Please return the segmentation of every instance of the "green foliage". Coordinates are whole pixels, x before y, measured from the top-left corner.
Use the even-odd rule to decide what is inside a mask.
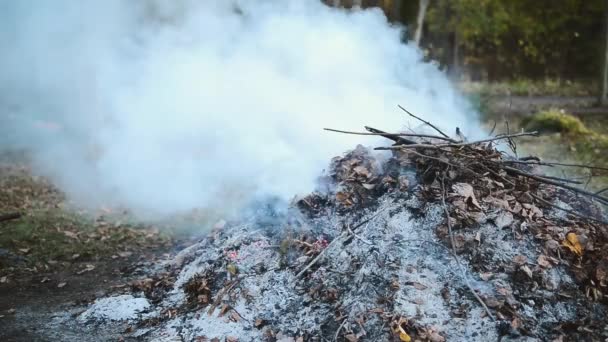
[[[427,27],[431,37],[426,41],[433,45],[446,45],[440,43],[449,40],[459,45],[465,65],[481,65],[486,68],[492,80],[500,76],[508,78],[516,78],[523,75],[533,77],[562,76],[590,76],[596,74],[600,64],[601,44],[603,33],[603,10],[604,2],[600,0],[469,0],[437,0],[432,2],[428,12]],[[433,56],[445,62],[450,61],[448,49],[431,49]]]
[[[543,111],[522,120],[522,124],[527,130],[545,132],[557,132],[570,135],[577,135],[590,134],[590,131],[579,118],[576,117],[556,109],[552,109],[547,111]]]

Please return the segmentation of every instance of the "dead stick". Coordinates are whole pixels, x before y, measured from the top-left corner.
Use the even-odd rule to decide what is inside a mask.
[[[383,133],[361,132],[347,131],[328,128],[324,128],[324,130],[332,132],[347,134],[355,135],[374,136],[378,136],[378,135],[382,136],[403,137],[403,136],[408,137],[416,137],[425,138],[436,139],[453,142],[455,143],[456,141],[452,139],[434,135],[417,134],[407,133]]]
[[[555,166],[559,166],[572,167],[592,169],[599,170],[608,171],[608,168],[581,164],[573,164],[554,162],[529,161],[517,160],[504,160],[503,163],[513,163],[520,164],[537,165],[554,167]]]
[[[594,198],[598,200],[604,204],[608,204],[608,198],[606,198],[597,194],[565,184],[545,178],[526,172],[520,170],[512,167],[504,166],[504,170],[529,178],[534,179],[540,182],[557,186],[574,192],[588,196]]]
[[[581,218],[581,219],[600,223],[604,224],[608,224],[608,221],[599,220],[588,216],[583,215],[575,211],[564,208],[554,204],[534,194],[530,193],[531,196],[536,199],[545,204],[554,208],[565,212],[577,217]]]
[[[429,122],[425,120],[424,120],[417,116],[413,114],[400,105],[398,105],[398,107],[412,117],[422,122],[431,127],[435,130],[440,134],[446,138],[450,139],[450,137],[443,132],[438,128]]]
[[[535,132],[524,132],[507,135],[503,135],[496,137],[479,140],[465,143],[434,144],[413,144],[401,146],[381,147],[374,148],[377,150],[391,150],[400,149],[423,148],[430,148],[453,147],[461,147],[474,145],[483,143],[512,138],[526,136],[537,136],[539,132],[533,131]]]
[[[21,213],[15,212],[16,213],[11,213],[0,215],[0,222],[2,222],[17,219],[22,217],[23,216]]]
[[[320,252],[309,264],[296,275],[296,279],[299,279],[302,275],[319,261],[324,255],[327,250],[336,243],[344,237],[349,235],[350,232],[348,230],[343,232],[337,237],[327,245],[327,247]],[[385,210],[380,210],[369,218],[363,221],[351,229],[353,231],[372,220]]]
[[[367,126],[363,127],[368,131],[372,133],[380,135],[386,138],[394,141],[398,145],[410,145],[415,144],[418,142],[400,137],[395,137],[390,135],[383,131]]]

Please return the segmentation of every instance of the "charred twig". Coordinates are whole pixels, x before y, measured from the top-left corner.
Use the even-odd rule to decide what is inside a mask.
[[[587,215],[583,215],[573,210],[567,209],[554,204],[534,194],[530,193],[531,196],[539,201],[544,204],[559,210],[565,212],[582,219],[585,220],[592,221],[604,224],[608,224],[608,221],[604,221],[602,220],[596,219]]]
[[[324,128],[324,130],[332,132],[347,134],[355,135],[374,136],[381,136],[385,137],[389,136],[394,137],[415,137],[435,139],[453,142],[456,142],[452,139],[446,138],[441,136],[421,134],[409,133],[384,133],[362,132],[347,131],[328,128]]]
[[[0,215],[0,222],[3,222],[20,218],[24,215],[22,213],[14,212],[16,213],[11,213]]]
[[[574,167],[581,168],[596,170],[608,171],[608,168],[602,167],[594,166],[579,164],[573,164],[554,162],[544,162],[539,160],[537,161],[531,161],[525,160],[522,158],[519,160],[505,160],[501,162],[505,163],[526,164],[531,165],[535,165],[548,166],[552,167],[557,166]]]
[[[509,172],[516,174],[539,181],[540,182],[560,187],[574,192],[580,194],[597,199],[600,202],[608,206],[608,198],[601,196],[598,194],[582,189],[571,186],[549,179],[526,172],[518,169],[507,166],[504,166],[504,169]]]
[[[504,135],[470,142],[464,143],[435,144],[411,144],[402,146],[380,147],[374,148],[377,150],[393,150],[417,148],[430,148],[453,147],[459,147],[470,146],[488,142],[494,142],[494,141],[507,139],[525,136],[537,136],[539,132],[533,131],[535,132],[526,132],[516,133],[508,135]]]
[[[382,136],[395,142],[395,145],[412,145],[417,143],[415,141],[396,136],[394,136],[390,134],[385,132],[371,127],[365,126],[365,128],[368,132],[373,133],[373,134]]]
[[[398,105],[398,107],[412,117],[420,121],[434,129],[436,131],[444,137],[450,139],[452,139],[450,137],[443,132],[438,128],[429,122],[425,120],[424,120],[417,116],[413,114],[400,105]]]
[[[600,190],[594,193],[597,195],[598,195],[607,191],[608,191],[608,188],[603,188],[605,189]]]
[[[343,232],[337,237],[328,244],[326,248],[321,251],[309,264],[296,275],[296,279],[298,279],[307,271],[319,261],[324,255],[327,250],[339,241],[348,236],[350,232],[348,230]],[[349,229],[353,231],[360,227],[369,222],[379,215],[384,211],[380,210],[373,215],[369,218],[361,222],[352,228]]]

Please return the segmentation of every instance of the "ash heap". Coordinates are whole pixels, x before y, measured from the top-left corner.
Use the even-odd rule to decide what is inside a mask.
[[[516,151],[515,139],[536,133],[504,134],[473,142],[455,140],[436,128],[437,135],[391,134],[367,127],[369,134],[381,135],[396,142],[381,155],[361,146],[332,161],[318,191],[294,201],[288,212],[255,212],[236,222],[220,222],[208,236],[164,263],[151,276],[132,282],[129,292],[97,300],[72,322],[90,329],[121,327],[123,340],[176,341],[579,341],[600,341],[608,337],[607,318],[608,233],[604,208],[608,198],[572,185],[573,181],[543,174],[543,167],[552,165],[537,158],[517,158],[497,148],[502,141]]]

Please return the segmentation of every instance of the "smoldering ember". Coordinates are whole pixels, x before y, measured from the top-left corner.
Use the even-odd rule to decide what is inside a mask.
[[[459,140],[438,130],[433,134],[390,134],[367,126],[367,134],[386,136],[394,145],[376,149],[389,150],[390,157],[361,146],[333,159],[316,192],[294,200],[288,211],[274,212],[272,203],[263,203],[239,221],[218,222],[212,232],[195,244],[146,270],[141,277],[84,306],[69,307],[42,330],[50,336],[65,336],[66,331],[86,341],[101,331],[119,340],[194,341],[518,341],[601,340],[607,336],[606,279],[608,272],[608,237],[605,211],[606,197],[571,186],[568,180],[544,175],[543,169],[552,165],[534,157],[515,157],[518,137],[537,135],[533,132],[499,134],[477,141]]]

